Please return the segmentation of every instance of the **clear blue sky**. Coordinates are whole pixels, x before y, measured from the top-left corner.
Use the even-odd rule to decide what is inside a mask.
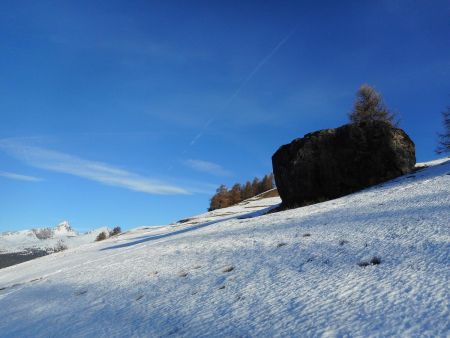
[[[271,171],[271,155],[281,145],[308,132],[345,124],[357,89],[362,83],[369,83],[382,93],[389,107],[401,115],[401,125],[416,143],[418,161],[435,159],[436,134],[441,127],[440,114],[450,102],[450,2],[444,1],[128,1],[2,1],[0,5],[0,115],[0,231],[54,225],[61,220],[68,219],[75,228],[82,231],[104,225],[130,227],[171,222],[206,210],[210,196],[218,185],[244,181]]]

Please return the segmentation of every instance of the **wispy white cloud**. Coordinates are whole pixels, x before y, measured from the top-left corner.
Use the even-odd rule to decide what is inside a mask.
[[[199,194],[208,195],[210,196],[214,194],[217,188],[220,184],[218,183],[212,184],[214,183],[201,182],[193,180],[184,180],[179,181],[179,184],[183,186],[188,191],[193,194]]]
[[[189,159],[185,161],[184,160],[184,164],[194,170],[207,173],[212,175],[221,176],[227,176],[231,175],[231,172],[225,169],[221,166],[218,164],[206,161],[194,159]]]
[[[27,181],[31,182],[35,182],[42,181],[42,179],[37,177],[25,175],[14,173],[2,171],[0,171],[0,176],[6,178],[16,180]]]
[[[154,179],[149,178],[100,162],[87,160],[67,154],[38,147],[26,145],[10,140],[0,140],[0,149],[2,149],[12,156],[22,161],[31,166],[42,169],[78,176],[107,185],[120,187],[135,191],[153,194],[186,194],[190,193],[186,189]]]

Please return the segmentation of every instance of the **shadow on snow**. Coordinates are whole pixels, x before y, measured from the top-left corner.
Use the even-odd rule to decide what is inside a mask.
[[[265,214],[270,210],[277,206],[271,206],[257,211],[251,212],[244,214],[235,215],[231,217],[224,218],[190,226],[185,227],[185,228],[168,233],[138,237],[139,239],[127,243],[110,246],[102,249],[100,251],[123,248],[132,246],[136,245],[150,241],[166,238],[177,235],[192,231],[205,227],[218,223],[227,221],[233,219],[246,219],[261,216]]]

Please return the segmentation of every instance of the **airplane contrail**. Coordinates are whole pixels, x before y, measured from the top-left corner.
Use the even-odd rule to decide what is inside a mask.
[[[280,40],[277,44],[256,66],[242,82],[239,86],[233,93],[225,102],[225,103],[214,116],[207,121],[201,130],[190,142],[189,146],[193,146],[203,135],[204,132],[215,119],[219,112],[220,112],[227,108],[233,101],[238,95],[245,86],[256,74],[260,70],[277,52],[290,38],[294,34],[297,29],[297,25],[285,36]]]
[[[244,80],[238,88],[230,97],[227,101],[225,107],[233,101],[236,96],[237,98],[237,96],[243,88],[256,74],[276,53],[289,39],[293,34],[296,30],[296,28],[295,28],[289,32],[271,51],[271,52],[264,57],[257,65],[253,70]]]

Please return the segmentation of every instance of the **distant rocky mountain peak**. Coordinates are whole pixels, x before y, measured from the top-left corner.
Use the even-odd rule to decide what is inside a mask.
[[[55,226],[55,230],[59,229],[63,230],[62,229],[69,231],[73,231],[73,230],[69,222],[67,221],[63,221],[61,222],[57,225]]]
[[[73,230],[68,221],[61,221],[54,229],[54,234],[57,235],[77,235],[77,233]]]

